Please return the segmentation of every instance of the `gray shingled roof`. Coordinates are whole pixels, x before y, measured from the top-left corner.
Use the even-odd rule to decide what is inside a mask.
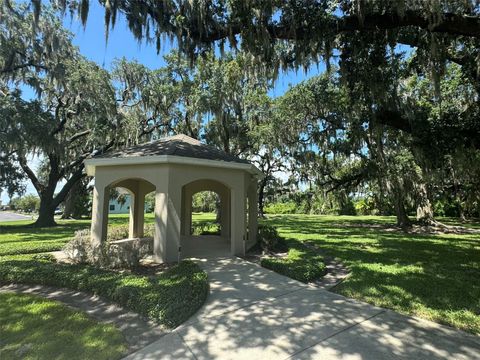
[[[181,134],[162,139],[125,148],[124,149],[108,151],[103,154],[96,155],[95,158],[126,158],[144,156],[173,155],[177,156],[231,162],[244,163],[249,164],[247,160],[241,159],[216,148],[202,143],[201,142],[186,135]]]

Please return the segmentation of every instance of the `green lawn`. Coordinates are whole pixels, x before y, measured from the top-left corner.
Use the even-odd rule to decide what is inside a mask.
[[[310,241],[322,249],[326,254],[340,259],[351,271],[350,277],[334,290],[348,297],[359,299],[376,305],[439,322],[480,335],[480,238],[479,234],[455,235],[408,234],[382,227],[396,223],[393,217],[364,217],[296,215],[279,215],[270,217],[266,222],[277,227],[282,236],[303,241]],[[457,224],[451,219],[439,219],[450,224]],[[468,223],[468,227],[477,228],[479,223]]]
[[[112,325],[99,323],[91,319],[82,312],[79,312],[65,306],[58,302],[31,295],[7,293],[0,293],[0,352],[2,360],[14,359],[117,359],[122,357],[127,349],[127,344],[120,331]]]
[[[61,250],[64,244],[69,241],[77,230],[86,229],[90,228],[90,220],[57,220],[58,225],[54,228],[36,228],[30,227],[31,221],[13,221],[0,223],[0,256],[23,254],[29,254]],[[109,216],[109,225],[121,225],[128,224],[128,214],[117,214]],[[196,213],[193,217],[193,223],[197,224],[213,220],[216,216],[212,213]],[[145,224],[151,224],[154,222],[154,215],[150,213],[145,215]]]
[[[459,235],[408,234],[383,227],[395,224],[394,217],[367,217],[288,215],[269,216],[266,222],[277,227],[282,236],[300,241],[310,241],[322,249],[326,254],[340,259],[351,271],[350,277],[334,290],[341,294],[405,313],[447,324],[480,335],[480,238],[479,234]],[[11,271],[21,277],[35,272],[36,266],[31,254],[13,255],[18,253],[43,251],[47,245],[58,250],[73,234],[76,229],[89,227],[89,221],[62,221],[60,227],[38,230],[12,223],[0,226],[0,254],[5,254],[0,260],[9,261],[8,275]],[[184,278],[186,284],[193,282],[198,285],[199,294],[203,291],[203,281],[199,272],[198,277]],[[125,224],[128,220],[126,215],[111,216],[110,224]],[[194,214],[194,221],[213,220],[213,214]],[[15,273],[16,264],[12,261],[23,261],[23,270]],[[470,222],[465,225],[472,228],[480,228],[480,222]],[[453,219],[439,219],[443,222],[453,225],[459,224]],[[80,280],[78,284],[88,290],[89,283]],[[58,276],[63,280],[62,273],[67,280],[69,275],[63,269]],[[147,214],[146,223],[153,223],[153,215]],[[44,269],[55,273],[56,269],[44,264]],[[86,270],[83,277],[89,276]]]
[[[326,267],[322,257],[315,251],[309,248],[298,241],[293,239],[289,239],[285,242],[288,247],[288,251],[286,257],[277,257],[269,256],[261,258],[261,266],[269,269],[281,274],[305,283],[308,283],[324,276],[326,272]]]

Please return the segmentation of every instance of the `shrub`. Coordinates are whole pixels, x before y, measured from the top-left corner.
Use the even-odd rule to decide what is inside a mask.
[[[198,221],[192,224],[192,226],[191,231],[192,235],[220,235],[221,231],[221,227],[220,224],[210,220],[206,220],[204,221]]]
[[[50,253],[40,253],[32,255],[32,259],[36,260],[52,262],[55,262],[56,260],[55,256]]]
[[[159,275],[150,277],[118,272],[102,269],[87,265],[73,265],[34,260],[5,260],[0,262],[0,285],[14,283],[51,286],[72,289],[101,296],[126,308],[136,312],[158,323],[172,328],[179,325],[197,311],[204,302],[208,293],[208,283],[207,274],[191,261],[183,261],[167,270]]]
[[[321,277],[326,274],[326,268],[322,256],[318,255],[315,251],[310,249],[300,242],[296,240],[291,239],[287,241],[287,243],[289,249],[286,257],[266,257],[261,260],[261,266],[269,269],[281,274],[300,281],[306,283]]]
[[[279,202],[267,204],[264,209],[265,213],[272,214],[294,214],[299,212],[297,208],[297,206],[295,202],[290,201],[288,202]]]
[[[287,252],[288,248],[284,238],[280,237],[275,227],[265,224],[260,224],[258,228],[258,236],[257,234],[258,243],[261,249],[267,252]]]
[[[94,252],[91,241],[91,235],[90,230],[86,229],[76,231],[72,240],[67,243],[63,248],[63,250],[69,259],[76,263],[88,263],[86,262],[94,263]]]
[[[108,227],[107,236],[107,242],[118,240],[125,239],[129,237],[129,226],[128,224],[126,225],[122,225],[110,226]]]
[[[80,230],[76,232],[72,240],[65,245],[63,250],[74,263],[86,263],[97,266],[107,268],[133,268],[139,265],[139,261],[145,256],[153,252],[153,241],[148,239],[139,239],[113,243],[115,241],[128,238],[128,226],[122,225],[109,228],[106,243],[100,247],[93,247],[91,241],[91,235],[90,230]],[[153,232],[153,226],[146,228],[146,232]]]

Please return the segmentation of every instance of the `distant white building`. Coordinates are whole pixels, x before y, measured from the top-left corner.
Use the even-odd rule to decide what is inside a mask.
[[[110,199],[109,204],[109,213],[112,214],[126,214],[130,212],[131,197],[130,196],[126,196],[124,197],[125,201],[121,203],[116,199]]]
[[[109,200],[109,214],[127,214],[130,212],[131,198],[130,194],[124,190],[123,189],[119,189],[119,193],[123,195],[122,197],[122,201],[120,201],[117,198]],[[145,202],[145,211],[149,211],[147,202],[146,204]],[[151,208],[150,211],[152,211]]]

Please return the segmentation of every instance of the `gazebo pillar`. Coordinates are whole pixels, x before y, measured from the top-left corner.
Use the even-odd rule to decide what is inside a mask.
[[[231,206],[230,193],[227,188],[226,191],[222,191],[220,195],[220,216],[221,236],[229,239],[230,235],[230,214]]]
[[[131,188],[130,191],[132,192],[131,197],[130,213],[129,232],[129,238],[136,238],[143,237],[144,233],[144,222],[145,200],[145,196],[146,194],[139,181],[137,181],[135,188]]]
[[[181,223],[180,219],[181,215],[181,187],[169,178],[170,172],[167,170],[165,175],[160,176],[156,185],[155,204],[155,223],[154,246],[153,253],[155,261],[168,263],[178,261],[180,257],[180,227]]]
[[[258,203],[257,184],[258,182],[256,177],[252,176],[251,182],[249,187],[247,197],[248,195],[248,241],[247,246],[249,247],[253,246],[256,242],[257,235],[258,229]]]
[[[108,216],[108,187],[96,177],[93,190],[92,213],[91,234],[92,246],[95,248],[100,246],[106,239],[107,234]]]
[[[189,236],[191,235],[192,223],[192,205],[193,195],[191,190],[189,189],[185,189],[184,194],[184,201],[182,215],[183,222],[182,235]]]
[[[231,251],[232,255],[236,255],[241,256],[245,255],[246,229],[246,199],[244,186],[242,180],[241,186],[237,186],[232,188],[231,203],[231,219],[230,223],[231,233]]]

